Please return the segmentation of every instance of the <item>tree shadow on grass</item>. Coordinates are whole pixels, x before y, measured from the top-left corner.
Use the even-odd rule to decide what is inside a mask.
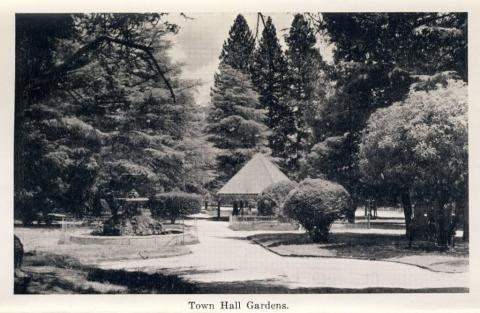
[[[219,236],[216,238],[223,239],[230,239],[242,241],[248,240],[248,237],[231,236]]]
[[[197,293],[199,289],[195,285],[180,278],[176,275],[165,275],[158,273],[151,273],[151,274],[139,271],[111,270],[107,270],[94,268],[89,271],[87,278],[88,280],[119,285],[126,286],[128,289],[128,293],[151,293],[174,294],[178,293],[180,294]]]
[[[158,273],[149,273],[138,271],[112,270],[101,269],[93,266],[83,264],[73,257],[42,252],[40,253],[30,253],[25,255],[24,266],[33,270],[27,272],[32,278],[29,283],[30,287],[24,288],[27,293],[82,293],[86,294],[95,293],[105,293],[101,285],[99,289],[87,288],[83,286],[88,286],[88,282],[96,282],[107,285],[114,285],[127,287],[127,290],[119,293],[197,293],[197,287],[176,275],[166,275]],[[65,280],[64,275],[76,277],[76,280]]]
[[[354,288],[315,287],[313,288],[289,288],[285,286],[274,283],[274,280],[249,280],[251,281],[230,282],[201,283],[197,284],[198,289],[198,293],[233,294],[349,294],[358,293],[362,294],[371,293],[446,293],[468,293],[470,289],[461,287],[455,288],[429,288],[415,289],[393,288],[375,287],[354,289]]]
[[[331,293],[335,294],[342,293],[411,293],[454,292],[458,293],[468,292],[467,288],[404,289],[400,288],[368,288],[360,289],[324,287],[312,288],[289,288],[272,279],[244,281],[223,282],[195,283],[174,275],[158,273],[148,273],[141,271],[107,270],[83,265],[70,258],[64,258],[60,256],[43,254],[36,257],[35,262],[27,260],[33,256],[28,254],[26,262],[30,266],[44,266],[49,267],[48,271],[35,271],[36,275],[32,277],[31,285],[26,292],[18,292],[18,287],[15,293],[34,293],[63,294],[67,293],[76,294],[118,293],[127,294],[209,294],[213,293],[220,294],[261,294],[276,293],[280,294],[301,293],[313,293],[322,294]],[[71,275],[75,279],[65,280],[65,274]],[[89,282],[95,282],[98,284],[92,286]],[[196,273],[205,273],[200,270]],[[195,273],[195,269],[189,274]]]
[[[153,274],[148,274],[141,272],[126,272],[122,270],[101,270],[91,275],[95,275],[95,280],[100,280],[115,284],[128,286],[128,293],[147,293],[170,294],[279,294],[306,294],[310,293],[325,294],[366,293],[436,293],[440,292],[461,293],[469,292],[468,288],[430,288],[418,289],[386,288],[378,287],[357,289],[351,288],[318,287],[314,288],[289,288],[279,284],[273,279],[226,282],[192,283],[184,280],[173,275],[165,275],[157,273]]]

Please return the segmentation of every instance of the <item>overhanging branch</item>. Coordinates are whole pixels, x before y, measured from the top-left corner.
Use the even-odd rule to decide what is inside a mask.
[[[108,42],[113,43],[136,49],[143,51],[146,55],[153,63],[154,67],[157,72],[158,76],[160,76],[168,89],[175,104],[176,100],[175,94],[171,85],[154,56],[153,53],[153,48],[147,46],[124,40],[107,36],[101,36],[80,48],[62,64],[53,68],[47,76],[59,77],[63,73],[76,69],[84,65],[86,61],[81,59],[89,53],[99,48],[103,42]]]

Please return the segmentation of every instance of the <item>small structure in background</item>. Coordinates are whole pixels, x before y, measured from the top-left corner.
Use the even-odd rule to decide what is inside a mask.
[[[235,215],[244,215],[246,210],[251,211],[256,204],[258,195],[268,186],[274,183],[282,181],[289,181],[289,178],[279,170],[277,166],[267,157],[261,153],[257,153],[216,193],[217,203],[217,217],[220,218],[220,208],[222,204],[234,206]]]
[[[249,230],[271,228],[279,227],[279,224],[285,224],[286,221],[280,221],[278,216],[256,216],[252,215],[253,208],[256,208],[257,202],[259,196],[265,188],[279,182],[290,182],[289,178],[283,173],[278,168],[268,157],[259,153],[253,156],[251,160],[244,165],[216,194],[217,206],[217,218],[220,219],[221,215],[220,209],[222,205],[231,206],[233,207],[232,213],[229,218],[230,222],[230,227],[235,230]],[[296,229],[297,225],[290,225],[288,222],[287,229]]]

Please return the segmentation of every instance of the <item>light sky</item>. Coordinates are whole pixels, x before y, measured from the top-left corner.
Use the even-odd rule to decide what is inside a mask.
[[[179,14],[172,13],[168,18],[169,21],[175,23],[180,26],[179,33],[172,38],[173,46],[170,52],[171,57],[174,61],[184,63],[182,77],[189,79],[198,79],[202,81],[202,85],[197,89],[196,100],[199,105],[206,105],[210,100],[210,89],[213,85],[213,78],[219,63],[219,57],[224,42],[228,37],[228,33],[238,13],[189,13],[186,15],[195,19],[193,20],[182,18]],[[294,13],[264,13],[264,15],[271,17],[276,28],[278,36],[282,45],[285,46],[284,37],[287,33],[293,19]],[[316,42],[325,61],[331,61],[332,57],[332,51],[331,47],[326,45],[325,41],[319,37]],[[255,35],[257,22],[257,13],[242,13],[246,19],[253,34]],[[257,41],[261,35],[263,28],[260,23]]]

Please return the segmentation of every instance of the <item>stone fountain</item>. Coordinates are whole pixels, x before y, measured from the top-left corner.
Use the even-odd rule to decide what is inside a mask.
[[[134,189],[124,198],[114,198],[112,209],[112,217],[110,218],[104,223],[101,231],[96,233],[99,235],[108,236],[137,236],[160,235],[163,229],[162,224],[156,219],[152,218],[150,210],[146,206],[149,200],[148,198],[139,197],[138,193]]]

